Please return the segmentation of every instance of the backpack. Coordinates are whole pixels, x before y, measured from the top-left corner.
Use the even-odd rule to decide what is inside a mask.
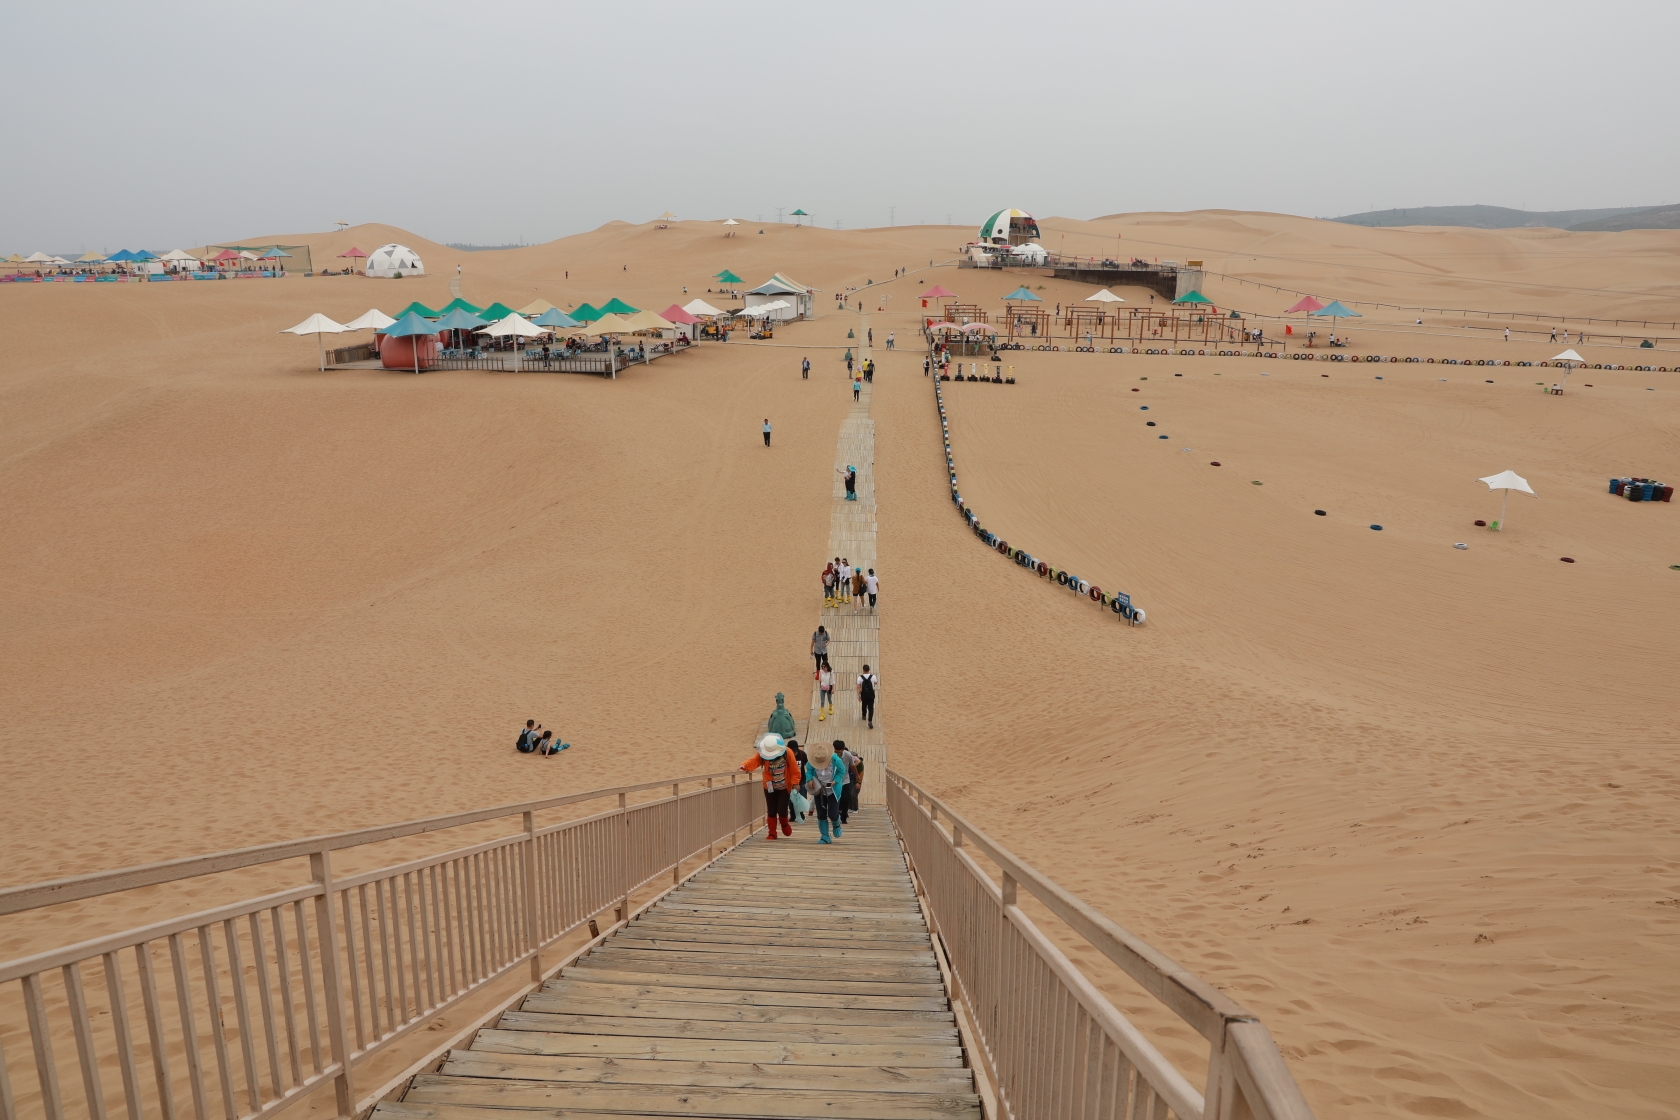
[[[531,753],[535,748],[532,741],[533,737],[533,732],[529,729],[523,729],[516,740],[516,750],[522,753]]]

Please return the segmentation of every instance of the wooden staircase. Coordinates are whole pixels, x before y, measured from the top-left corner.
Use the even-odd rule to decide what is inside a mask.
[[[756,1118],[828,1117],[855,1120],[979,1119],[981,1111],[931,940],[899,846],[884,808],[866,807],[834,845],[818,845],[814,820],[795,825],[794,837],[767,841],[760,835],[708,868],[479,1034],[470,1049],[452,1051],[438,1072],[416,1077],[400,1101],[380,1104],[374,1120],[507,1120],[508,1110],[542,1115],[547,1120],[576,1116]]]

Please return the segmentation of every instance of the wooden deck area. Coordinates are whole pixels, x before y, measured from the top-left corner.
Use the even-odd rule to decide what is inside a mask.
[[[438,1073],[416,1077],[402,1100],[378,1106],[375,1120],[506,1120],[510,1110],[556,1119],[573,1116],[758,1118],[823,1117],[880,1120],[981,1117],[980,1107],[927,929],[899,846],[884,810],[871,808],[852,820],[836,845],[818,846],[814,821],[795,826],[794,837],[770,842],[759,835],[702,872],[477,1036],[471,1049],[452,1051]]]

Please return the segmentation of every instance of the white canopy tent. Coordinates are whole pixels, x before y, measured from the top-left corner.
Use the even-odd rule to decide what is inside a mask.
[[[1555,363],[1561,362],[1565,364],[1564,382],[1566,383],[1569,374],[1577,363],[1584,364],[1584,359],[1571,347],[1550,360]]]
[[[697,298],[684,305],[682,309],[691,315],[698,316],[718,317],[727,313],[712,306],[701,299]]]
[[[287,328],[277,333],[291,333],[295,335],[315,334],[317,338],[320,357],[319,369],[324,370],[324,345],[319,337],[326,333],[345,333],[349,328],[319,313],[315,313],[305,320],[291,328]]]
[[[791,308],[793,305],[784,300],[777,300],[744,308],[737,313],[742,316],[755,318],[776,316],[777,312],[783,311]]]
[[[1104,303],[1121,303],[1126,301],[1122,298],[1114,294],[1105,287],[1092,295],[1085,298],[1085,301],[1092,301]]]
[[[1505,513],[1509,492],[1514,489],[1537,497],[1526,480],[1510,469],[1494,475],[1478,479],[1487,484],[1490,490],[1501,490],[1505,491],[1502,502],[1500,519],[1490,527],[1499,530],[1505,527]]]
[[[41,252],[37,251],[24,259],[23,263],[42,264],[50,264],[55,259]]]
[[[519,336],[524,337],[536,337],[548,333],[544,328],[536,326],[515,312],[500,320],[475,332],[495,337]],[[519,362],[523,347],[515,348],[515,373],[519,368]]]
[[[393,324],[397,321],[377,309],[370,309],[361,316],[345,324],[345,328],[350,331],[369,329],[380,330]]]

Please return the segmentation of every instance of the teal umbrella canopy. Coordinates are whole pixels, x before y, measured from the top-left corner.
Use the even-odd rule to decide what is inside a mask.
[[[411,312],[381,332],[390,337],[405,337],[437,334],[440,328],[438,324]]]
[[[1311,317],[1330,317],[1334,318],[1351,317],[1362,317],[1359,313],[1348,308],[1339,301],[1333,301],[1321,309],[1309,312]]]
[[[556,308],[552,308],[532,320],[535,325],[554,328],[567,328],[579,326],[578,322]]]
[[[460,308],[456,308],[430,326],[433,333],[445,330],[475,330],[487,325],[487,321]]]
[[[1042,302],[1042,298],[1035,295],[1024,286],[1022,286],[1002,298],[1006,301],[1031,301]]]
[[[261,254],[259,259],[289,258],[293,255],[284,251],[279,246],[274,246],[268,251]]]

